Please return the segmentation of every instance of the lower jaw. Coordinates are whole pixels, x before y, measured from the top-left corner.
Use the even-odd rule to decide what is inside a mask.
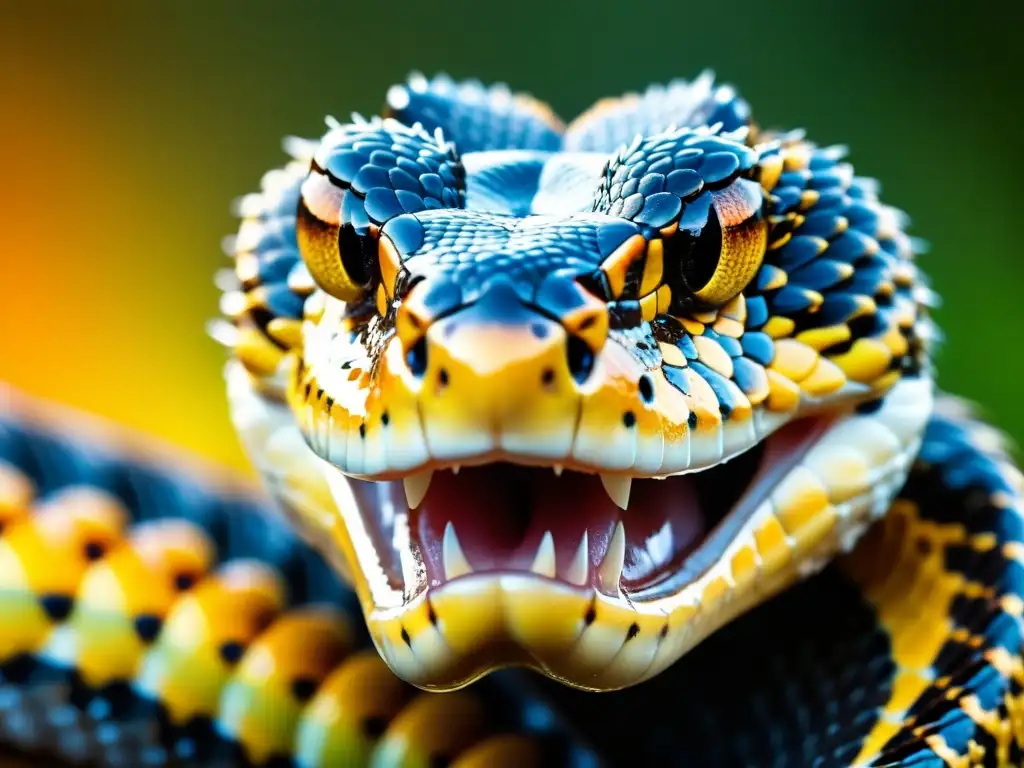
[[[697,598],[669,609],[607,596],[595,590],[576,588],[526,573],[485,573],[464,577],[420,596],[400,611],[368,611],[368,628],[378,650],[393,671],[408,682],[426,690],[449,691],[463,687],[497,669],[510,666],[527,667],[570,686],[589,691],[612,691],[635,685],[661,672],[723,625],[795,582],[801,575],[795,561],[789,561],[773,571],[758,574],[756,587],[740,583],[726,584],[712,575],[692,591]]]

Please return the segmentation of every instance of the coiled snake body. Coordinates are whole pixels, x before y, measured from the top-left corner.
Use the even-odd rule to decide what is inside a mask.
[[[261,193],[241,199],[233,270],[219,277],[224,317],[210,332],[232,351],[225,373],[234,424],[284,518],[264,512],[256,499],[160,456],[143,461],[137,442],[71,427],[12,393],[0,421],[0,733],[15,747],[78,762],[118,765],[737,765],[988,766],[1021,764],[1024,736],[1022,637],[1024,544],[1020,478],[999,437],[950,396],[932,396],[930,297],[901,213],[879,202],[874,182],[855,175],[842,150],[758,127],[736,93],[705,76],[600,103],[567,126],[539,101],[496,87],[415,76],[388,91],[386,117],[329,123],[321,141],[289,140],[293,162],[264,176]]]

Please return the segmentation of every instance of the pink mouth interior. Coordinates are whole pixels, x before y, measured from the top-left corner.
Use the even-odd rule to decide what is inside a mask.
[[[409,510],[401,481],[379,482],[350,481],[382,572],[392,587],[409,597],[446,582],[443,539],[449,523],[455,530],[462,553],[474,572],[529,572],[545,532],[551,531],[555,551],[556,579],[615,595],[621,590],[636,596],[697,576],[719,556],[749,514],[830,423],[824,419],[800,419],[744,454],[710,469],[663,479],[634,478],[627,510],[622,510],[611,500],[597,475],[566,471],[558,476],[550,469],[502,463],[463,468],[456,475],[449,469],[436,470],[426,496],[416,510]],[[625,534],[625,555],[619,584],[604,584],[600,574],[615,528],[621,520]],[[586,577],[582,584],[572,578],[570,571],[586,530]]]
[[[559,477],[550,470],[502,464],[463,469],[457,476],[448,471],[436,474],[427,496],[412,517],[421,546],[431,587],[443,583],[442,538],[449,520],[456,529],[464,554],[475,571],[529,571],[546,530],[553,534],[557,577],[568,581],[568,569],[587,531],[588,582],[597,587],[597,568],[603,560],[617,523],[625,517],[626,555],[622,578],[624,588],[642,583],[696,546],[707,532],[707,521],[701,510],[694,485],[687,477],[634,481],[628,513],[613,504],[598,476],[566,471]]]

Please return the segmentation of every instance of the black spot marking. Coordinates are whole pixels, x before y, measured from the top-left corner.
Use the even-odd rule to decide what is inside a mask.
[[[46,614],[52,621],[59,622],[65,620],[70,613],[73,605],[73,601],[69,596],[57,594],[48,594],[40,598],[40,604]]]
[[[633,411],[626,411],[623,415],[623,423],[626,428],[632,428],[636,423],[636,417]]]
[[[428,600],[427,604],[428,610],[428,619],[433,626],[437,626],[438,618],[436,612],[432,603]]]
[[[360,438],[364,438],[365,440],[366,434],[366,427],[365,423],[361,423],[359,426],[359,432]]]
[[[405,627],[402,627],[401,632],[401,637],[403,641],[407,646],[411,647],[411,639],[407,630]]]
[[[135,631],[138,636],[144,643],[148,644],[155,640],[160,631],[162,624],[161,618],[157,616],[148,614],[143,614],[135,618],[134,623]]]
[[[880,410],[884,402],[884,397],[859,404],[856,408],[857,414],[867,415],[875,413]]]
[[[696,428],[698,424],[698,417],[695,411],[691,411],[688,417],[688,424],[691,429]]]
[[[584,616],[584,621],[587,626],[591,625],[596,619],[596,611],[595,607],[592,602]]]
[[[221,645],[219,651],[221,657],[227,664],[232,665],[236,664],[241,658],[244,652],[244,649],[241,643],[234,641],[230,641]]]
[[[380,716],[371,716],[364,719],[362,726],[362,730],[365,736],[371,741],[375,741],[381,737],[387,729],[389,723],[386,719]]]
[[[384,411],[381,416],[381,422],[383,426],[387,427],[390,421],[390,417],[388,411]]]
[[[305,400],[309,400],[311,396],[312,386],[308,381],[304,389],[304,394]]]
[[[179,591],[185,591],[191,588],[196,583],[196,578],[194,574],[186,573],[181,573],[176,576],[174,580],[175,588]]]
[[[291,690],[294,698],[301,703],[308,701],[315,693],[317,689],[317,682],[311,678],[300,677],[292,681]]]
[[[546,368],[542,374],[541,381],[544,386],[550,386],[554,383],[555,377],[555,371],[551,368]]]
[[[446,369],[441,368],[438,373],[438,383],[441,388],[446,387],[449,383],[449,375]]]
[[[325,401],[327,410],[331,410],[333,406],[335,401],[334,401],[333,397],[329,396],[328,396]]]
[[[88,542],[85,546],[84,550],[86,558],[90,561],[96,561],[103,557],[105,553],[105,548],[101,543],[95,542]]]
[[[652,402],[654,398],[654,392],[653,383],[650,376],[646,374],[639,379],[638,386],[640,396],[643,402],[648,404]]]
[[[666,623],[661,629],[659,633],[659,638],[663,639],[668,636],[669,631],[669,627]]]
[[[637,623],[633,623],[629,627],[626,638],[627,641],[631,640],[636,637],[640,633],[640,629]]]

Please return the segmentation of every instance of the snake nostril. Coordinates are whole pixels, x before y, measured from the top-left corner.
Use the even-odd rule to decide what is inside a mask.
[[[654,395],[653,383],[650,376],[645,373],[639,380],[638,385],[639,393],[641,398],[644,403],[649,404],[653,401]]]
[[[421,376],[425,373],[427,366],[428,358],[426,338],[422,336],[406,353],[406,362],[411,373],[417,377]]]
[[[592,351],[585,341],[574,335],[569,335],[567,343],[567,354],[569,370],[575,380],[579,383],[584,382],[589,376],[592,370],[595,358]]]

